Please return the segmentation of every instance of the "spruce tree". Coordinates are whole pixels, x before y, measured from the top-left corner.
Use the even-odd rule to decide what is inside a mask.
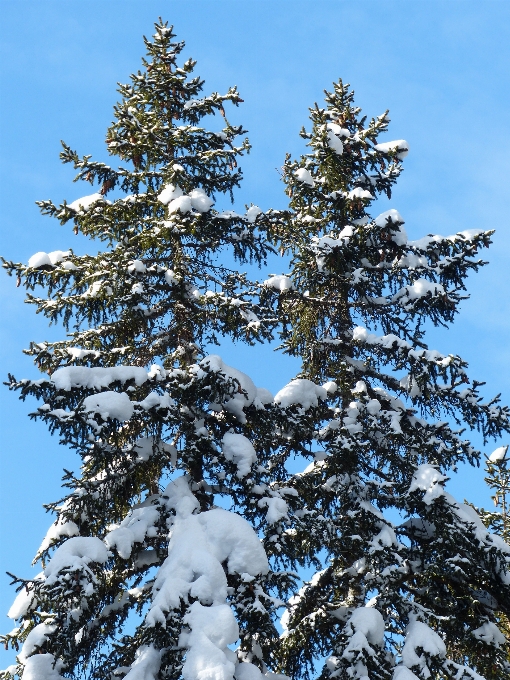
[[[27,351],[44,377],[31,381],[9,376],[9,388],[42,402],[32,417],[41,420],[82,458],[81,473],[65,472],[66,496],[46,507],[57,515],[35,557],[43,571],[32,580],[14,577],[20,591],[9,613],[18,626],[2,640],[18,652],[17,662],[0,676],[28,680],[139,678],[232,678],[237,659],[245,659],[245,674],[262,668],[276,633],[273,620],[278,601],[269,594],[272,587],[285,590],[294,583],[291,576],[270,574],[267,557],[254,527],[264,532],[277,510],[271,497],[253,504],[254,487],[261,489],[274,476],[265,465],[270,431],[264,405],[273,397],[206,349],[223,335],[252,344],[270,336],[275,322],[272,311],[258,303],[257,290],[233,263],[262,262],[271,248],[257,230],[258,207],[252,205],[244,215],[212,207],[223,195],[230,196],[242,177],[236,160],[250,149],[242,128],[228,122],[224,106],[242,102],[236,88],[202,97],[203,81],[193,75],[194,61],[178,62],[184,43],[175,42],[171,27],[159,20],[153,40],[146,40],[147,59],[128,85],[119,85],[121,98],[105,140],[115,165],[81,157],[65,143],[60,158],[78,171],[76,180],[96,186],[96,192],[69,203],[39,202],[42,213],[101,243],[99,254],[78,256],[73,250],[36,253],[26,265],[4,261],[4,266],[27,290],[27,301],[53,323],[60,322],[68,333],[64,341],[32,343]],[[241,639],[237,656],[228,646]],[[202,123],[213,123],[222,129],[208,130]]]
[[[288,156],[282,171],[290,204],[286,212],[271,220],[274,241],[293,256],[289,275],[271,278],[263,301],[274,305],[282,324],[283,351],[302,360],[302,373],[274,398],[286,416],[287,454],[308,457],[311,464],[286,482],[298,494],[289,498],[292,508],[282,544],[284,566],[311,565],[314,575],[292,599],[284,619],[285,629],[276,654],[285,673],[297,677],[415,680],[422,679],[510,678],[510,668],[499,613],[508,614],[510,606],[510,547],[498,536],[489,534],[473,507],[457,501],[444,489],[450,473],[461,462],[477,464],[482,456],[464,436],[464,428],[480,431],[486,441],[509,431],[509,409],[496,398],[484,401],[479,392],[481,383],[469,377],[464,359],[428,348],[425,337],[426,327],[450,325],[465,297],[465,277],[485,264],[477,252],[490,245],[492,230],[474,229],[448,236],[430,234],[415,241],[407,237],[402,216],[394,209],[371,215],[371,205],[381,194],[390,197],[409,147],[405,140],[380,141],[389,124],[388,112],[369,121],[354,104],[353,93],[340,80],[326,96],[325,106],[311,108],[311,131],[300,131],[310,150],[297,161]]]

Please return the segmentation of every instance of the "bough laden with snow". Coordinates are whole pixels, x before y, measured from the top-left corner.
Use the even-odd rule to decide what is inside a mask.
[[[341,81],[326,97],[326,107],[311,109],[312,132],[301,131],[311,150],[297,162],[288,157],[283,168],[290,210],[264,217],[276,243],[293,254],[290,274],[269,277],[262,300],[272,303],[283,324],[283,348],[288,354],[303,358],[302,375],[275,397],[288,417],[289,451],[316,451],[312,464],[287,482],[299,493],[282,540],[283,565],[313,564],[317,574],[292,598],[278,655],[283,670],[293,677],[315,675],[320,658],[327,657],[320,678],[395,678],[510,678],[506,644],[497,611],[508,613],[510,605],[510,548],[496,535],[489,534],[475,511],[452,497],[444,488],[448,473],[461,461],[478,462],[480,455],[463,435],[462,426],[480,430],[486,440],[509,431],[509,410],[496,399],[483,402],[477,382],[469,379],[466,363],[457,355],[443,355],[425,345],[425,323],[450,324],[465,294],[465,277],[485,263],[476,254],[490,243],[491,231],[471,230],[445,237],[432,234],[416,241],[408,240],[402,216],[394,209],[372,217],[369,206],[383,192],[389,197],[409,147],[405,141],[379,142],[389,123],[387,113],[368,122],[354,105],[352,92]]]

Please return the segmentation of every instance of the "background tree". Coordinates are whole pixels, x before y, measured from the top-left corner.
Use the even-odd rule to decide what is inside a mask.
[[[353,93],[340,80],[326,97],[326,106],[311,108],[312,131],[300,131],[311,150],[297,161],[287,157],[283,171],[291,208],[273,222],[273,236],[293,258],[289,276],[270,279],[265,300],[273,304],[283,322],[282,345],[285,352],[302,359],[301,375],[274,398],[287,415],[288,450],[312,461],[288,483],[296,492],[290,529],[286,531],[281,560],[286,567],[311,566],[313,577],[292,600],[284,622],[286,627],[278,653],[282,669],[293,677],[309,677],[316,672],[318,660],[326,658],[320,678],[498,678],[509,677],[508,650],[497,611],[507,614],[510,606],[509,573],[510,548],[496,535],[490,535],[475,510],[455,500],[444,488],[448,473],[461,461],[477,464],[481,455],[463,435],[463,426],[481,431],[485,440],[509,431],[509,410],[495,399],[484,401],[479,393],[480,383],[467,377],[467,364],[458,356],[429,349],[424,339],[427,325],[450,325],[465,294],[465,278],[485,264],[476,253],[490,244],[491,231],[476,229],[444,237],[432,234],[415,241],[408,240],[402,216],[393,209],[374,217],[368,211],[379,194],[390,196],[409,146],[405,140],[379,141],[389,124],[387,112],[369,121],[354,104]]]

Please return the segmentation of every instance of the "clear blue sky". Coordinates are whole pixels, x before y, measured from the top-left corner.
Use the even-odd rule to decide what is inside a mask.
[[[307,108],[322,98],[322,91],[340,76],[355,87],[357,102],[370,117],[390,108],[392,123],[389,139],[407,138],[412,148],[392,201],[381,204],[381,210],[395,206],[406,219],[406,229],[412,237],[484,227],[497,229],[487,268],[469,281],[472,296],[452,330],[435,332],[430,344],[444,352],[458,353],[470,362],[472,376],[487,380],[487,396],[499,392],[510,402],[508,332],[510,325],[509,285],[510,67],[510,5],[509,1],[406,0],[258,0],[160,1],[124,0],[3,0],[1,38],[1,255],[25,263],[35,251],[74,248],[82,253],[86,245],[71,234],[71,229],[39,215],[35,199],[72,200],[90,191],[72,184],[73,171],[58,161],[60,138],[82,153],[105,160],[104,134],[111,119],[117,81],[126,81],[144,53],[142,34],[150,35],[158,14],[173,23],[179,38],[187,42],[185,54],[198,60],[197,73],[206,79],[206,89],[221,91],[236,83],[245,102],[232,119],[249,129],[254,152],[244,161],[245,181],[237,203],[256,202],[264,209],[283,206],[285,198],[275,168],[281,165],[286,151],[302,152],[298,130],[307,120]],[[28,576],[30,561],[51,520],[40,506],[59,497],[62,467],[77,469],[75,457],[46,433],[43,424],[30,422],[25,415],[34,407],[1,388],[0,609],[5,613],[13,597],[4,570]],[[32,339],[38,341],[59,337],[59,329],[47,329],[44,319],[36,316],[10,278],[0,275],[2,315],[0,376],[33,377],[34,369],[20,351]],[[276,390],[291,378],[294,368],[282,358],[235,348],[223,357],[252,375],[258,384]],[[457,497],[489,504],[481,470],[462,470],[449,487]],[[3,619],[2,632],[9,630],[9,620]]]

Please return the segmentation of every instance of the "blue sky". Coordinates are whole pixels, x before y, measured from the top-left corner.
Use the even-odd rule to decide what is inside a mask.
[[[58,161],[60,138],[82,153],[105,161],[104,137],[117,97],[116,84],[138,68],[143,51],[142,34],[150,35],[158,14],[173,23],[179,38],[186,41],[185,55],[198,60],[196,72],[206,80],[205,90],[224,90],[236,83],[245,102],[230,119],[247,127],[254,150],[244,163],[245,180],[236,205],[253,202],[265,209],[286,205],[277,170],[288,150],[297,156],[303,149],[297,132],[307,121],[307,110],[339,76],[354,86],[357,102],[370,117],[389,108],[392,122],[388,139],[408,139],[411,150],[391,202],[382,201],[380,211],[395,206],[404,217],[410,237],[484,227],[498,229],[487,257],[491,265],[469,280],[471,296],[452,330],[433,331],[429,343],[440,351],[458,353],[470,362],[472,375],[487,382],[486,395],[500,393],[510,403],[508,331],[510,327],[509,274],[510,78],[510,4],[506,1],[414,0],[318,0],[312,1],[255,0],[133,1],[3,0],[1,37],[0,188],[1,252],[6,258],[24,262],[36,251],[69,248],[83,252],[87,245],[74,237],[70,229],[40,215],[34,201],[47,198],[71,201],[90,191],[72,184],[73,171]],[[59,497],[62,467],[77,468],[74,456],[46,433],[44,426],[25,417],[35,404],[18,402],[16,396],[1,388],[2,466],[0,496],[0,609],[5,612],[13,599],[4,570],[28,576],[30,561],[50,521],[40,506]],[[32,339],[38,341],[60,337],[59,329],[50,329],[23,301],[23,294],[6,275],[0,275],[1,341],[0,375],[34,376],[34,369],[20,351]],[[232,347],[223,358],[251,374],[257,383],[275,391],[292,377],[294,366],[278,355]],[[481,470],[464,470],[450,484],[455,496],[489,504]],[[285,262],[270,263],[274,273]],[[10,629],[7,618],[1,631]]]

